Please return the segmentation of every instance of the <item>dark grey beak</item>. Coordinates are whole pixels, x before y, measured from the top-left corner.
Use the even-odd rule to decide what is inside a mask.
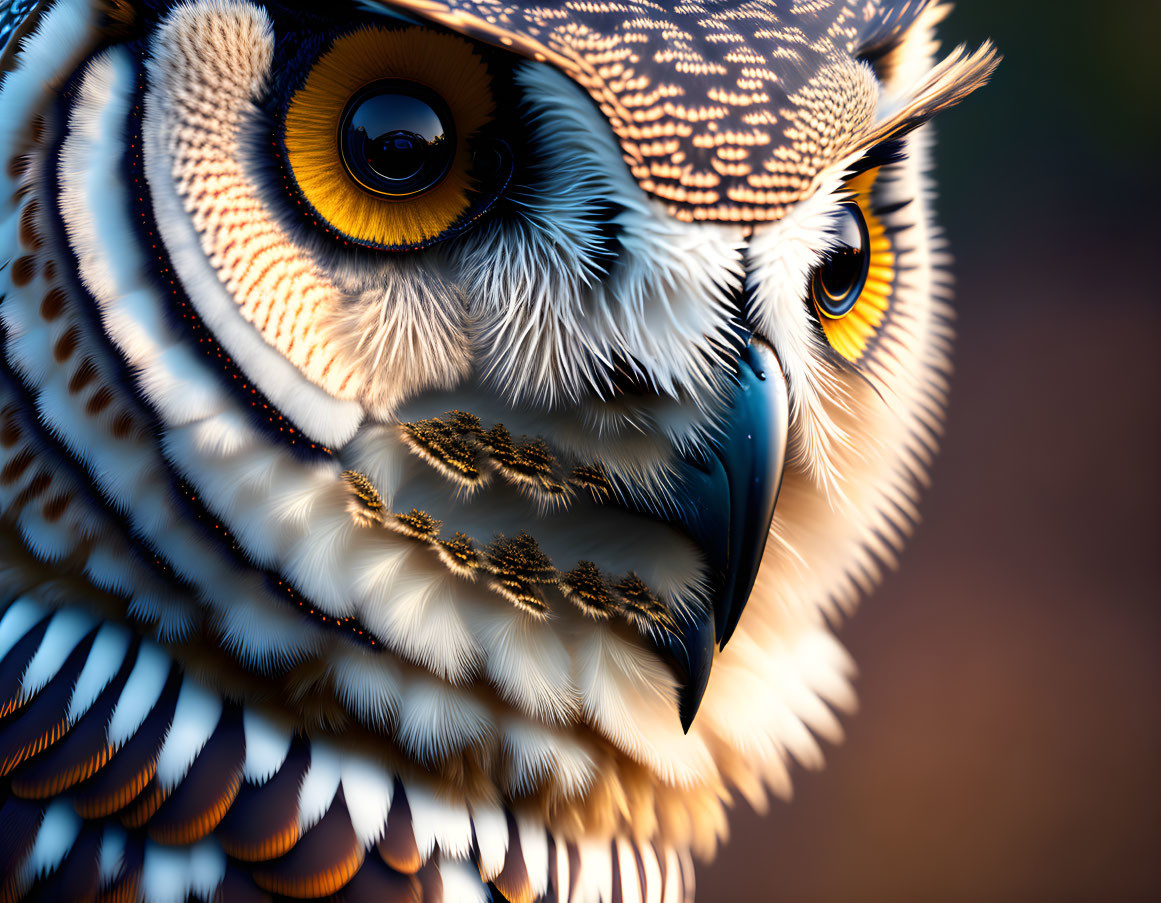
[[[656,648],[672,663],[681,683],[679,713],[684,730],[688,731],[699,708],[709,679],[715,645],[723,649],[735,630],[751,593],[762,559],[785,467],[789,418],[789,402],[786,380],[774,350],[760,339],[750,338],[737,361],[737,381],[712,447],[700,455],[684,458],[673,520],[691,535],[706,555],[711,585],[711,610],[679,622],[677,630],[657,639]]]

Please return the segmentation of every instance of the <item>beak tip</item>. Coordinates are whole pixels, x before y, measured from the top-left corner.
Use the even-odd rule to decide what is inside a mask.
[[[680,636],[674,636],[666,651],[673,662],[679,677],[678,712],[684,733],[689,732],[699,710],[707,688],[715,650],[715,633],[712,620],[707,617],[691,619],[682,631]]]

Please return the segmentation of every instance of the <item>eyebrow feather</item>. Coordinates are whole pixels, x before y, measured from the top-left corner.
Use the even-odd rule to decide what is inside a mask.
[[[929,120],[938,113],[956,104],[988,82],[1002,58],[992,41],[986,41],[970,54],[965,45],[960,45],[915,83],[899,92],[886,104],[881,103],[879,115],[851,148],[851,153],[865,149],[869,150],[892,139],[900,138]]]

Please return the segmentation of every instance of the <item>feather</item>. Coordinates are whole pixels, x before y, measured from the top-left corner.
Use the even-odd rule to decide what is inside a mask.
[[[95,826],[85,825],[81,830],[59,867],[47,878],[36,883],[30,892],[45,900],[78,901],[94,899],[98,891],[100,874],[99,861],[102,839],[101,830]]]
[[[0,105],[0,121],[11,123],[26,123],[54,92],[53,86],[77,65],[79,55],[85,51],[95,23],[93,5],[86,0],[59,0],[36,21],[34,33],[23,41],[15,68],[5,72]],[[7,161],[17,154],[24,139],[23,129],[4,129],[0,141],[0,159]],[[0,198],[12,198],[12,176],[4,172],[0,177]]]
[[[24,881],[29,882],[39,879],[56,870],[80,834],[82,822],[68,800],[60,799],[51,803],[46,809],[30,853],[23,866]]]
[[[689,897],[685,890],[683,877],[677,853],[670,848],[666,853],[664,859],[664,878],[665,884],[664,888],[663,903],[684,903]]]
[[[463,903],[489,903],[489,895],[478,874],[468,863],[454,859],[442,859],[439,871],[442,884],[443,896],[444,901],[463,901]]]
[[[425,561],[419,556],[409,556],[398,562],[392,560],[390,549],[379,554],[391,568],[391,580],[380,584],[390,593],[384,604],[374,606],[365,603],[363,617],[378,638],[451,683],[463,683],[483,654],[462,612],[465,607],[461,582],[434,561]]]
[[[579,860],[579,872],[577,881],[580,900],[613,901],[614,877],[611,845],[608,841],[593,839],[583,841],[578,844]]]
[[[0,728],[0,774],[7,775],[28,758],[38,755],[58,742],[68,728],[65,705],[87,653],[87,644],[81,643],[63,662],[56,676]]]
[[[550,887],[554,889],[555,903],[568,903],[573,898],[574,878],[569,845],[562,840],[556,842],[553,846],[550,879]]]
[[[144,859],[142,883],[144,900],[148,903],[183,903],[188,899],[190,892],[190,857],[188,848],[177,848],[164,846],[147,841],[144,850]]]
[[[541,788],[550,787],[564,799],[581,799],[595,781],[597,768],[594,749],[582,738],[572,733],[554,729],[531,720],[510,716],[501,720],[500,729],[509,763],[506,785],[509,792],[518,797],[530,794]]]
[[[250,784],[261,786],[280,770],[289,752],[292,739],[291,732],[248,706],[243,712],[243,719],[245,756],[243,766],[243,777]]]
[[[875,126],[860,137],[862,142],[851,151],[867,149],[889,139],[898,137],[918,127],[944,109],[955,104],[987,82],[1000,62],[1000,56],[990,41],[986,42],[970,54],[962,44],[929,71],[921,81],[905,87],[882,103]]]
[[[22,864],[26,862],[39,835],[40,827],[45,817],[45,807],[40,804],[9,796],[0,808],[0,882],[0,886],[6,894],[13,895]]]
[[[636,847],[639,858],[640,874],[643,890],[643,903],[662,903],[663,885],[662,871],[653,845],[649,843],[643,843]]]
[[[304,832],[323,818],[331,806],[339,788],[342,774],[342,758],[340,753],[332,746],[324,741],[316,740],[310,744],[310,764],[302,781],[298,799],[299,829]]]
[[[196,756],[191,766],[148,823],[149,836],[156,841],[171,845],[196,844],[216,828],[237,797],[242,781],[242,762],[244,754],[244,739],[240,720],[233,711],[225,714]],[[159,755],[158,780],[164,784]],[[170,737],[176,734],[171,726]]]
[[[0,662],[5,662],[15,646],[31,629],[45,618],[46,612],[30,599],[22,596],[8,606],[0,619]]]
[[[15,639],[4,657],[0,662],[0,717],[6,716],[17,710],[23,701],[20,685],[20,679],[39,647],[47,630],[49,619],[44,617]]]
[[[495,726],[490,715],[483,705],[463,692],[426,678],[416,677],[407,683],[401,698],[398,726],[398,741],[421,762],[436,762],[466,748],[479,748],[494,734]]]
[[[341,782],[353,828],[361,844],[365,847],[374,846],[381,839],[386,826],[394,789],[394,778],[379,765],[357,756],[347,755],[343,759]]]
[[[47,799],[59,794],[91,776],[106,764],[113,752],[107,741],[106,731],[107,725],[132,667],[132,658],[119,661],[120,669],[79,719],[73,722],[63,738],[24,764],[11,778],[13,792],[22,797],[33,799]]]
[[[342,401],[305,379],[292,363],[267,344],[249,324],[203,253],[201,238],[171,178],[175,164],[162,133],[187,137],[195,133],[191,120],[182,121],[184,92],[228,91],[230,87],[216,77],[212,68],[203,68],[204,61],[215,57],[208,45],[201,52],[193,51],[208,34],[228,35],[237,50],[238,95],[220,93],[211,104],[247,107],[251,89],[259,90],[267,74],[273,42],[270,19],[257,7],[240,5],[229,9],[213,10],[190,7],[179,9],[165,21],[155,46],[154,90],[147,99],[144,124],[145,167],[159,224],[174,265],[203,319],[234,360],[242,364],[250,378],[302,431],[316,441],[332,447],[342,446],[354,433],[364,414],[360,405],[349,397]],[[243,178],[234,185],[235,208],[242,213],[243,235],[220,239],[263,244],[262,229],[279,242],[278,229],[264,220],[261,205],[252,198],[239,206],[238,193],[251,194]],[[281,288],[314,299],[311,270],[301,263],[289,263],[290,280]],[[218,197],[218,192],[201,192],[201,199]],[[219,159],[218,164],[228,171],[233,162]],[[201,147],[221,145],[193,138]],[[195,170],[185,182],[205,175]],[[208,28],[209,20],[216,20],[216,29]]]
[[[454,858],[464,858],[469,855],[472,843],[472,824],[465,803],[438,797],[433,790],[424,785],[408,782],[406,786],[407,800],[410,809],[411,825],[420,859],[426,862],[437,846],[444,855]]]
[[[190,847],[168,847],[150,842],[145,843],[142,885],[145,903],[182,903],[192,896],[207,903],[222,882],[226,872],[226,858],[211,838]]]
[[[299,897],[320,897],[335,893],[349,882],[363,863],[365,851],[351,824],[343,793],[340,788],[325,815],[305,833],[290,851],[278,860],[255,869],[254,877],[259,886],[273,893]]]
[[[189,887],[192,895],[207,903],[213,899],[216,891],[223,879],[226,869],[226,859],[218,845],[212,839],[208,838],[197,843],[190,849],[189,860]]]
[[[614,879],[615,888],[619,890],[620,897],[623,903],[642,903],[644,890],[643,883],[644,878],[639,868],[636,850],[634,846],[622,839],[618,839],[614,844],[614,851],[613,855],[616,872]]]
[[[116,872],[107,879],[102,881],[102,898],[110,900],[139,900],[143,898],[143,889],[145,842],[139,835],[126,835],[121,847]]]
[[[505,864],[509,840],[508,823],[504,811],[497,806],[481,804],[472,807],[471,813],[477,858],[480,876],[486,881],[491,881],[500,873]]]
[[[519,848],[523,857],[531,892],[534,898],[547,893],[548,887],[549,849],[547,832],[543,823],[536,819],[518,815],[514,821],[519,832]]]
[[[310,748],[302,740],[294,740],[276,773],[262,784],[243,783],[236,798],[214,834],[230,857],[247,862],[276,859],[293,847],[301,835],[298,798],[311,760]]]
[[[372,856],[367,858],[355,877],[342,889],[340,899],[345,903],[416,903],[423,900],[421,885],[415,876],[394,871],[378,857]]]
[[[571,680],[569,650],[552,625],[529,618],[507,606],[479,606],[472,611],[480,643],[488,651],[485,668],[490,680],[503,696],[533,718],[564,722],[575,716],[578,706],[577,692]]]
[[[388,657],[356,647],[350,647],[333,656],[330,673],[341,703],[362,721],[380,730],[388,728],[398,713],[401,683],[398,665]]]
[[[197,682],[187,677],[183,682],[177,702],[173,720],[159,753],[156,768],[156,777],[164,789],[170,791],[181,782],[215,730],[222,715],[222,701],[219,695],[206,689]]]
[[[74,724],[82,718],[113,679],[124,667],[131,640],[131,633],[121,625],[105,623],[98,630],[92,646],[69,700],[67,715],[69,722]]]
[[[407,794],[402,784],[397,780],[394,789],[391,808],[388,815],[386,832],[377,846],[377,851],[383,862],[393,870],[408,875],[414,875],[424,863],[425,857],[421,856],[413,825],[410,804]]]
[[[73,802],[77,812],[87,819],[100,818],[122,810],[139,797],[153,779],[157,755],[173,717],[178,691],[177,680],[169,680],[157,693],[155,699],[130,734],[119,735],[116,743],[108,741],[112,758],[74,791]],[[133,677],[140,673],[135,665],[110,720],[110,726],[116,723],[127,693],[132,691]]]
[[[135,663],[110,720],[107,731],[108,743],[113,748],[120,748],[133,736],[157,705],[171,673],[172,664],[168,655],[152,644],[143,642],[138,648]]]
[[[509,813],[507,818],[509,842],[503,869],[492,879],[492,883],[510,903],[532,903],[536,898],[533,890],[521,844],[521,835],[516,822]]]
[[[99,886],[106,887],[112,883],[121,871],[125,854],[127,835],[121,826],[114,824],[106,824],[101,831],[101,839],[98,854],[98,870]]]
[[[227,862],[226,871],[218,890],[218,899],[234,903],[268,903],[270,895],[259,889],[250,877],[235,865]]]

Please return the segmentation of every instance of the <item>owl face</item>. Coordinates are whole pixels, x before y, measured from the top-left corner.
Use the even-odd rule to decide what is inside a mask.
[[[3,23],[19,32],[2,59],[4,198],[2,488],[11,602],[0,628],[9,653],[41,628],[64,651],[55,671],[94,669],[68,724],[105,699],[110,751],[159,726],[150,813],[100,785],[100,766],[72,782],[24,783],[26,797],[88,800],[68,811],[121,820],[171,848],[208,843],[223,875],[245,861],[260,889],[282,894],[331,893],[361,874],[370,849],[403,876],[430,867],[472,900],[486,881],[513,899],[684,898],[693,892],[688,853],[710,854],[724,830],[726,800],[789,794],[789,760],[814,766],[852,701],[850,662],[827,627],[872,587],[908,535],[941,423],[951,333],[942,239],[932,224],[925,121],[984,82],[995,60],[990,48],[934,63],[932,31],[946,8],[922,3],[699,4],[670,11],[640,5],[503,6],[489,2],[53,2]],[[209,818],[180,821],[173,801],[213,751],[236,777]],[[284,862],[335,818],[354,831],[351,859],[296,871]],[[245,831],[246,786],[287,802],[295,830],[265,845]]]

